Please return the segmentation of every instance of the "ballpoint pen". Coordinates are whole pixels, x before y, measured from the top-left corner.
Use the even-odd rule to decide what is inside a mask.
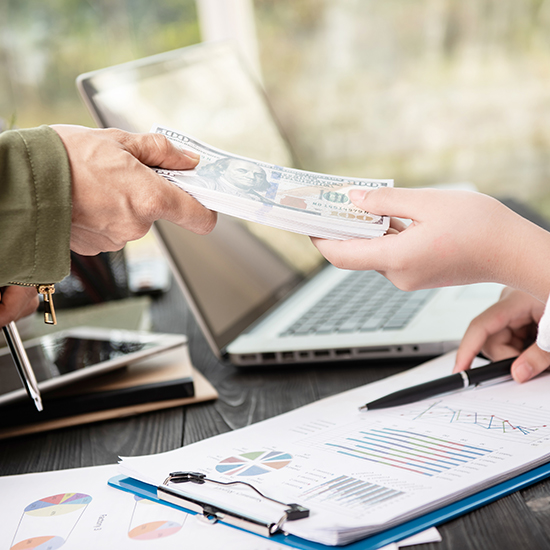
[[[29,396],[33,401],[38,411],[42,411],[43,407],[40,393],[34,373],[29,359],[20,337],[18,329],[13,321],[2,328],[4,335],[20,377],[25,388]]]
[[[360,407],[360,410],[371,410],[391,407],[410,403],[441,394],[467,388],[487,381],[505,377],[511,377],[510,370],[512,364],[517,357],[513,357],[470,370],[464,371],[401,390],[390,394],[364,405]]]

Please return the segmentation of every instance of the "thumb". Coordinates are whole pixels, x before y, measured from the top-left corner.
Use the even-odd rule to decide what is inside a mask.
[[[514,362],[511,369],[512,376],[516,382],[522,383],[527,381],[547,369],[550,365],[550,353],[544,351],[535,343],[526,349]]]
[[[363,209],[372,214],[414,219],[422,206],[426,204],[434,190],[426,189],[413,189],[385,187],[381,187],[373,190],[364,190],[354,189],[349,192],[349,197],[356,206]]]
[[[12,321],[16,321],[23,317],[29,315],[35,311],[39,304],[38,294],[35,287],[10,286],[1,289],[0,310],[0,327],[6,325]]]
[[[198,164],[200,157],[197,153],[181,150],[176,147],[163,135],[151,133],[152,134],[126,134],[123,144],[127,151],[144,164],[148,166],[156,166],[171,169],[192,169]]]

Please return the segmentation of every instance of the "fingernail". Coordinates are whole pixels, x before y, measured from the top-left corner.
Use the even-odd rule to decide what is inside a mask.
[[[528,362],[522,362],[513,366],[513,377],[517,382],[522,383],[527,381],[532,378],[534,372],[533,368]]]
[[[201,155],[192,151],[186,150],[182,150],[183,154],[192,159],[193,160],[199,160]]]
[[[352,201],[357,202],[364,200],[368,191],[367,190],[353,189],[349,191],[349,196]]]

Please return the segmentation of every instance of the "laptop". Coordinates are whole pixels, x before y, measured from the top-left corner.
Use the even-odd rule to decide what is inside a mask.
[[[198,236],[165,221],[155,222],[155,232],[169,261],[176,281],[183,291],[211,348],[218,357],[238,366],[249,366],[336,361],[346,359],[402,358],[435,356],[456,347],[471,319],[497,300],[502,287],[491,283],[411,292],[400,291],[377,272],[355,272],[336,269],[325,261],[306,237],[221,215],[215,229],[209,236]],[[98,126],[119,128],[130,131],[147,132],[156,123],[183,131],[214,146],[241,155],[284,166],[300,167],[295,154],[280,128],[264,93],[248,72],[229,43],[205,43],[81,75],[77,81],[78,88]]]

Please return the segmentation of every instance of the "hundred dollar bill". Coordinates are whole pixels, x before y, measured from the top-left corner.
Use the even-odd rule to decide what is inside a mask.
[[[193,170],[169,170],[156,168],[157,172],[184,189],[208,208],[248,220],[312,236],[341,239],[378,236],[384,234],[389,225],[389,218],[367,213],[353,205],[348,196],[350,189],[372,189],[384,186],[393,186],[393,180],[351,178],[311,172],[284,167],[236,155],[220,150],[182,133],[156,124],[151,131],[165,135],[177,147],[200,153],[200,164]]]

